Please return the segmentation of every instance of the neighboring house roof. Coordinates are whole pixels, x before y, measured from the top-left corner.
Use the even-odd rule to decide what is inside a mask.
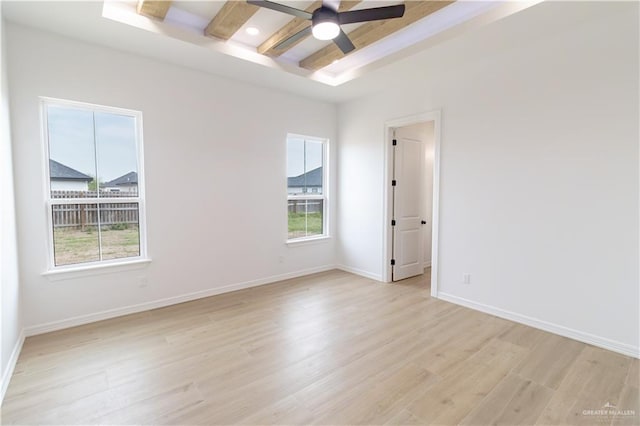
[[[50,178],[53,180],[82,180],[88,182],[93,180],[93,177],[87,175],[67,166],[60,163],[54,160],[49,159]]]
[[[298,176],[292,177],[288,177],[288,187],[322,187],[322,179],[323,175],[321,166]]]
[[[101,185],[104,187],[108,187],[128,185],[138,185],[138,177],[137,172],[132,171],[124,175],[103,184]]]

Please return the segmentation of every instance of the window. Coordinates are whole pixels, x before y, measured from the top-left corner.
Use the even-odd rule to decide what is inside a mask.
[[[293,135],[289,135],[287,139],[287,172],[288,206],[288,241],[306,239],[328,235],[326,215],[327,209],[327,169],[326,164],[327,140]]]
[[[144,211],[144,188],[142,166],[141,113],[132,111],[59,100],[43,99],[43,127],[46,158],[45,164],[48,187],[47,195],[50,241],[50,269],[70,268],[87,265],[119,263],[137,258],[146,258]]]

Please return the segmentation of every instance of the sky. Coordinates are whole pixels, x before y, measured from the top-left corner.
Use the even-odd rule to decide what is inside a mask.
[[[303,138],[289,137],[287,141],[287,177],[294,177],[322,166],[323,150],[322,142],[311,141],[307,140],[306,143]]]
[[[132,171],[137,172],[137,157],[135,117],[98,112],[59,106],[48,106],[49,148],[50,158],[62,164],[91,176],[96,176],[96,147],[97,149],[97,168],[101,182],[107,182]],[[94,139],[94,117],[95,119],[95,142]]]

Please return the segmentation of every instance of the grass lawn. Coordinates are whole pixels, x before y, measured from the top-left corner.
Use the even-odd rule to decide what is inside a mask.
[[[303,237],[307,236],[320,235],[323,233],[322,224],[322,214],[319,212],[306,214],[304,213],[295,213],[289,212],[288,217],[288,238],[291,239]]]
[[[54,238],[55,260],[57,266],[95,261],[99,261],[99,237],[96,227],[90,227],[85,230],[58,228],[54,229]],[[125,229],[112,229],[107,225],[101,231],[102,247],[102,260],[139,256],[139,235],[138,226],[130,225]]]

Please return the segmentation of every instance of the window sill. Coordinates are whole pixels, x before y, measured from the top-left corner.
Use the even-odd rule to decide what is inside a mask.
[[[142,269],[152,262],[150,258],[142,258],[133,260],[117,262],[117,263],[100,264],[84,266],[80,266],[71,268],[64,268],[47,271],[41,274],[46,277],[51,281],[58,281],[85,277],[119,272],[133,270]]]
[[[304,238],[289,240],[286,241],[286,245],[291,247],[292,246],[306,245],[315,244],[326,242],[332,238],[328,235],[323,235],[323,236]]]

